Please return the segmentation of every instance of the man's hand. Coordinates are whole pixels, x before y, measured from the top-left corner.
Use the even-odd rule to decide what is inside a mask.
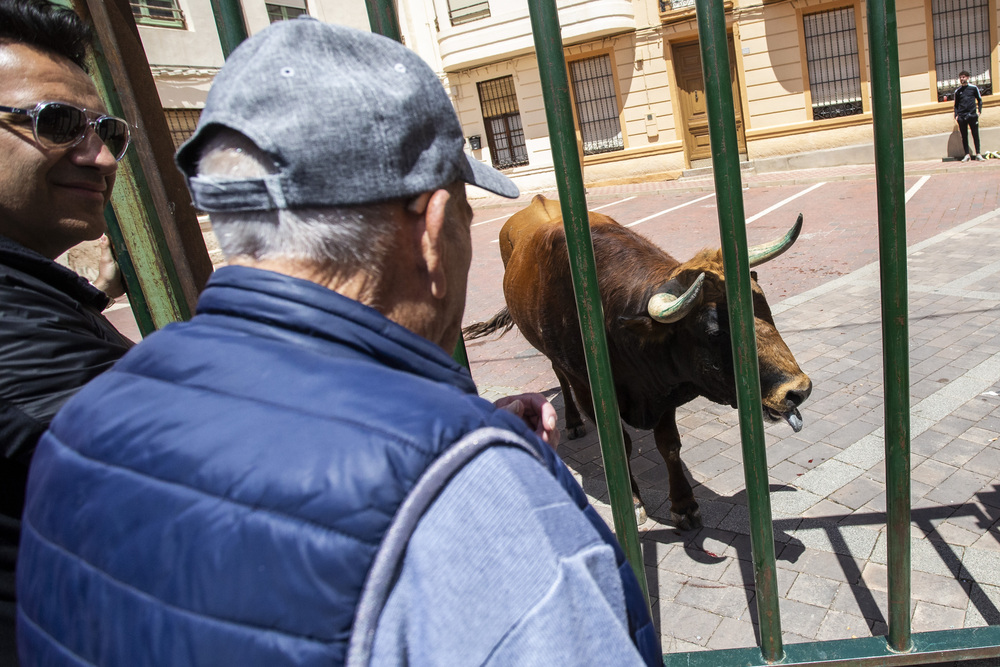
[[[560,433],[557,427],[557,415],[555,409],[547,399],[540,393],[527,393],[518,395],[500,398],[494,402],[496,407],[504,409],[521,418],[543,441],[547,443],[555,450],[559,443]]]
[[[108,295],[112,299],[116,299],[125,293],[120,271],[113,255],[109,238],[105,235],[100,238],[101,253],[99,263],[99,273],[93,284]]]

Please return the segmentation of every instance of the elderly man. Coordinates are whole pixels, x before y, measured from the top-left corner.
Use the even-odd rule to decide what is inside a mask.
[[[274,24],[236,49],[215,80],[197,131],[176,156],[197,206],[208,211],[230,265],[213,274],[191,322],[173,325],[149,337],[66,405],[40,443],[30,477],[18,576],[20,650],[25,664],[158,665],[498,664],[660,664],[657,638],[636,581],[610,533],[545,439],[555,444],[555,412],[539,395],[521,395],[507,411],[479,398],[468,373],[447,355],[458,341],[472,251],[466,183],[509,197],[519,194],[509,179],[464,154],[461,126],[436,74],[410,50],[386,38],[305,18]]]
[[[105,230],[104,211],[114,183],[117,163],[129,143],[127,123],[104,115],[104,107],[83,64],[90,33],[74,13],[39,0],[0,0],[0,153],[5,161],[0,169],[0,454],[0,665],[14,665],[14,566],[28,465],[38,439],[63,403],[85,383],[112,365],[131,345],[100,313],[109,302],[108,296],[53,260],[82,241],[99,238]]]

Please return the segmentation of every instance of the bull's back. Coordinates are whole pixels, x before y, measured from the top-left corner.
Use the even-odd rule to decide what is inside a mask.
[[[502,261],[506,267],[516,247],[522,244],[530,244],[530,239],[539,231],[561,223],[561,214],[559,202],[554,200],[549,200],[540,195],[536,195],[532,200],[529,206],[517,212],[508,219],[501,229],[499,236],[499,242]]]
[[[529,206],[510,218],[500,232],[501,255],[505,265],[504,295],[511,318],[528,342],[559,366],[566,366],[570,355],[575,358],[576,348],[582,348],[575,310],[575,300],[559,201],[546,199],[539,195],[534,198]]]
[[[554,227],[562,228],[563,222],[561,205],[558,200],[550,200],[541,195],[536,195],[528,206],[510,217],[502,227],[499,236],[499,242],[502,261],[506,267],[512,254],[519,245],[531,245],[534,249],[538,244],[534,239],[541,233],[547,232]],[[589,222],[591,227],[602,224],[617,224],[614,220],[601,214],[589,212]]]

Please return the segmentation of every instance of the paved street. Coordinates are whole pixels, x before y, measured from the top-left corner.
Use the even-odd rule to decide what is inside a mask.
[[[795,435],[785,423],[766,426],[783,638],[788,643],[886,634],[887,598],[883,416],[876,190],[871,166],[748,176],[744,193],[750,245],[783,234],[801,210],[805,219],[803,234],[792,251],[757,270],[782,334],[815,387],[803,408],[804,429]],[[911,367],[913,632],[1000,624],[1000,220],[1000,160],[977,164],[917,163],[907,165]],[[635,447],[631,461],[651,517],[640,529],[650,589],[665,652],[754,646],[756,612],[737,411],[699,399],[678,411],[683,458],[693,480],[706,527],[696,532],[681,532],[670,523],[665,468],[648,432],[631,431]],[[703,246],[719,246],[711,178],[589,189],[588,205],[634,227],[683,261]],[[528,389],[545,393],[561,408],[557,381],[546,361],[514,331],[503,338],[472,342],[468,347],[473,376],[487,398]],[[505,218],[531,200],[524,194],[514,205],[490,198],[475,199],[474,257],[466,324],[489,317],[502,306],[502,268],[495,238]],[[610,525],[612,521],[594,427],[585,438],[562,443],[560,452]]]

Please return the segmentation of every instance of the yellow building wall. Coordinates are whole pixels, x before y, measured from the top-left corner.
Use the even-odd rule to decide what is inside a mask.
[[[837,148],[870,146],[873,138],[871,107],[870,63],[865,0],[789,0],[764,4],[759,0],[737,1],[727,18],[733,33],[741,90],[748,158],[758,160]],[[671,47],[697,38],[697,26],[692,14],[675,13],[662,24],[657,0],[634,0],[637,30],[565,47],[567,61],[607,53],[617,74],[617,91],[625,150],[584,158],[585,177],[590,182],[673,172],[690,166],[685,154],[684,120],[675,87]],[[862,84],[863,114],[823,120],[813,120],[802,25],[803,15],[850,5],[855,11]],[[503,62],[446,75],[466,134],[481,134],[483,147],[475,156],[490,161],[476,83],[508,74],[513,75],[530,163],[507,171],[516,180],[551,186],[552,178],[531,179],[552,170],[552,158],[536,60],[531,53]],[[930,0],[897,0],[896,13],[904,139],[951,133],[955,127],[950,104],[936,102],[932,29],[930,25]],[[1000,93],[987,98],[987,106],[997,110],[983,114],[982,127],[1000,126]],[[994,15],[992,28],[994,81],[998,82],[996,32],[998,0],[990,0]]]

